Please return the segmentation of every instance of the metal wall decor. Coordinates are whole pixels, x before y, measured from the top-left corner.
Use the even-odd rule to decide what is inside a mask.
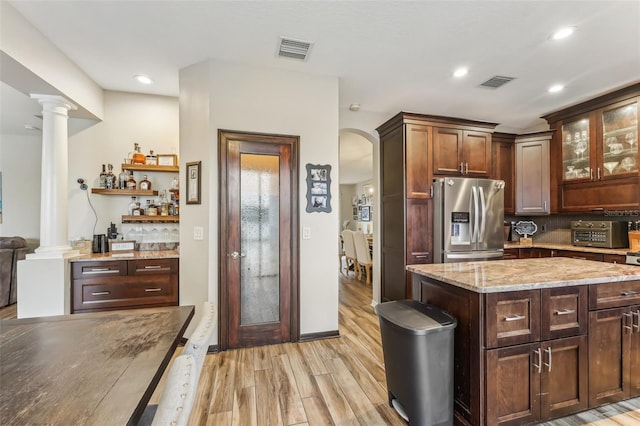
[[[307,193],[306,195],[307,201],[306,212],[331,212],[331,195],[330,191],[331,181],[330,175],[331,169],[331,165],[322,165],[306,164],[307,176],[306,180],[307,184]]]

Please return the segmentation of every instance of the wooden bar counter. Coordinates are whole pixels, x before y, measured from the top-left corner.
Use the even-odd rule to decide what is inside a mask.
[[[406,269],[411,272],[414,298],[439,307],[451,313],[459,321],[455,333],[454,368],[454,403],[456,424],[474,425],[518,425],[539,422],[640,395],[640,267],[558,257],[444,264],[410,265]]]

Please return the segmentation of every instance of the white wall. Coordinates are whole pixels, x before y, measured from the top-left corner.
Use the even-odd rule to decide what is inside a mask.
[[[350,184],[343,184],[339,185],[340,191],[340,213],[339,228],[341,232],[342,228],[343,230],[342,225],[346,220],[350,220],[348,227],[348,229],[355,230],[357,229],[357,222],[353,218],[353,214],[352,201],[356,193],[356,185]]]
[[[42,148],[41,137],[38,133],[33,136],[13,135],[2,134],[0,138],[0,172],[2,172],[2,192],[3,222],[0,226],[0,236],[6,237],[17,236],[28,238],[38,239],[40,234],[40,196],[41,156]]]
[[[81,177],[88,181],[90,199],[99,216],[95,233],[103,235],[111,222],[115,223],[120,231],[125,235],[132,225],[121,225],[121,216],[126,214],[131,198],[126,196],[109,196],[90,193],[91,187],[98,187],[98,180],[102,164],[113,164],[116,176],[121,170],[121,165],[133,147],[134,142],[140,143],[143,153],[147,154],[152,149],[157,153],[168,154],[177,153],[179,145],[178,133],[178,98],[129,93],[105,91],[104,121],[69,137],[69,239],[91,238],[95,219],[87,200],[86,192],[80,190],[76,180]],[[149,173],[149,179],[152,183],[152,189],[169,189],[174,173]],[[143,172],[134,172],[135,179],[139,182]],[[142,197],[144,201],[153,197]]]
[[[181,268],[181,290],[183,295],[201,294],[203,286],[207,287],[209,300],[217,300],[218,288],[218,214],[217,129],[293,135],[300,136],[300,160],[299,193],[300,227],[310,227],[312,239],[300,241],[300,332],[304,334],[338,330],[338,277],[336,254],[339,215],[338,208],[338,78],[318,76],[211,61],[193,66],[180,72],[181,156],[185,161],[203,160],[203,202],[203,206],[187,206],[181,234],[187,235],[181,240],[181,259],[188,258],[193,268]],[[306,197],[305,164],[332,164],[332,213],[305,213]],[[197,223],[208,225],[205,234],[209,250],[202,250],[202,243],[187,237],[194,231],[183,228]],[[194,111],[192,104],[200,104],[208,95],[209,129],[206,124],[206,112]],[[200,281],[205,269],[208,275],[207,283]],[[190,303],[200,303],[191,297]]]

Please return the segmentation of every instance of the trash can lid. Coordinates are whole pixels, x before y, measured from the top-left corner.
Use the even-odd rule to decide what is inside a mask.
[[[393,324],[413,334],[425,334],[455,327],[457,324],[457,320],[446,312],[435,306],[421,303],[414,300],[401,300],[381,303],[377,305],[375,310],[379,317],[383,318]]]

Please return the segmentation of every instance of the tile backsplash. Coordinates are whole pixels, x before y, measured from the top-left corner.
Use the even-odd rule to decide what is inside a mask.
[[[533,237],[534,242],[556,244],[571,244],[571,231],[570,227],[571,221],[582,220],[586,220],[601,221],[606,220],[627,222],[632,221],[634,222],[640,220],[640,212],[634,212],[615,214],[618,212],[613,212],[608,215],[561,215],[539,216],[521,216],[505,215],[505,221],[510,222],[517,222],[523,220],[530,220],[537,224],[538,231]]]

